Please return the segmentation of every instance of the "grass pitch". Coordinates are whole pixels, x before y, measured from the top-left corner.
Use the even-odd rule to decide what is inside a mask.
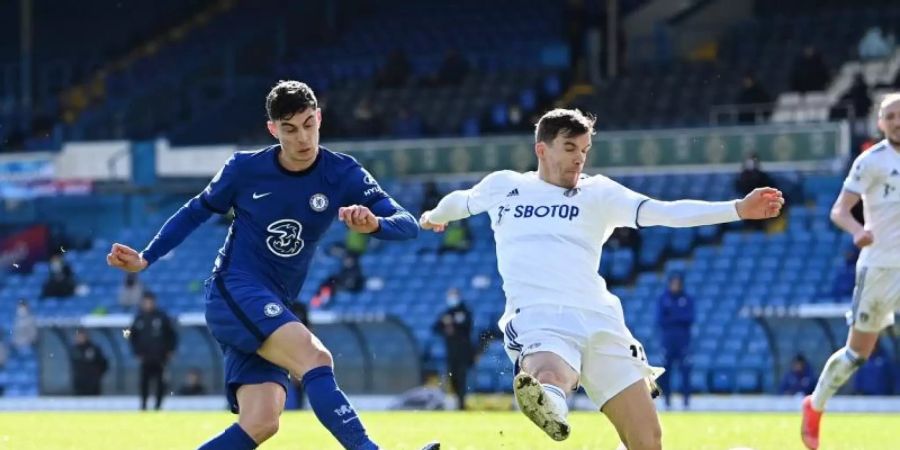
[[[196,449],[198,445],[225,428],[235,420],[229,413],[197,412],[126,412],[104,413],[80,412],[48,413],[0,413],[0,450],[55,450],[59,449],[124,450]],[[363,412],[362,417],[372,436],[386,449],[415,450],[429,440],[440,439],[444,450],[506,449],[511,450],[615,449],[619,442],[611,425],[598,413],[576,412],[571,417],[573,432],[569,439],[561,443],[553,442],[518,412]],[[689,450],[750,448],[779,450],[802,449],[799,439],[799,414],[713,413],[663,413],[664,448]],[[898,449],[897,432],[900,428],[900,415],[852,414],[832,413],[823,418],[822,448],[846,450]],[[282,416],[280,433],[263,445],[261,449],[306,449],[325,450],[341,449],[310,412],[290,412]]]

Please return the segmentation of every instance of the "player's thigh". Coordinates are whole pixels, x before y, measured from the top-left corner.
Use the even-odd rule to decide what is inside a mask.
[[[851,328],[849,332],[846,345],[856,354],[864,358],[868,358],[874,350],[879,337],[880,333],[876,332],[866,332]]]
[[[661,439],[662,433],[656,409],[652,399],[649,387],[645,379],[640,379],[612,397],[602,406],[601,410],[608,418],[629,450],[636,450],[657,449],[661,448]]]
[[[858,267],[857,272],[857,277],[851,310],[847,317],[852,329],[863,333],[876,334],[895,323],[894,312],[900,305],[900,270],[892,268],[870,267]],[[866,341],[864,336],[861,343]]]
[[[229,273],[216,275],[207,281],[207,292],[205,316],[208,328],[217,341],[246,353],[255,353],[272,333],[285,324],[299,321],[295,315],[285,306],[280,297],[254,279],[245,275]]]
[[[280,415],[284,409],[286,394],[284,387],[277,383],[265,382],[257,384],[246,384],[238,388],[236,396],[240,405],[239,420],[241,427],[253,435],[271,435],[277,431]]]
[[[541,379],[541,372],[549,372],[554,380],[541,380],[554,384],[563,389],[573,389],[577,382],[582,368],[582,354],[586,341],[587,332],[584,326],[581,312],[574,309],[555,306],[538,305],[520,309],[507,323],[500,323],[504,333],[504,341],[506,352],[515,365],[517,370],[522,370]]]
[[[643,347],[639,341],[635,339],[623,325],[617,329],[597,332],[592,336],[584,353],[584,359],[582,367],[581,383],[589,397],[600,409],[615,396],[639,380],[646,382],[654,379],[661,375],[664,371],[648,364]]]
[[[579,373],[558,354],[551,351],[540,351],[528,354],[521,358],[520,364],[520,368],[527,373],[535,376],[543,383],[549,383],[564,389],[574,390],[578,383]]]
[[[292,372],[295,376],[300,377],[309,370],[316,367],[334,365],[330,354],[322,342],[303,325],[299,322],[289,322],[276,329],[263,343],[257,352],[260,356],[269,361]]]

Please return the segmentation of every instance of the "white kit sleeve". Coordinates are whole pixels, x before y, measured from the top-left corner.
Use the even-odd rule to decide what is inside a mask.
[[[724,223],[741,220],[736,209],[737,200],[724,202],[711,202],[695,200],[662,201],[651,199],[646,199],[638,206],[636,223],[640,227],[654,226],[683,227],[691,227]]]

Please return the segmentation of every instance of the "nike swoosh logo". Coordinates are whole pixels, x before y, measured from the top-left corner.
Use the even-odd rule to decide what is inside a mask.
[[[262,198],[271,194],[271,192],[264,193],[260,194],[258,194],[254,192],[252,195],[252,197],[254,200]]]
[[[349,422],[354,420],[358,420],[358,416],[355,416],[348,419],[342,421],[343,424],[345,424]]]

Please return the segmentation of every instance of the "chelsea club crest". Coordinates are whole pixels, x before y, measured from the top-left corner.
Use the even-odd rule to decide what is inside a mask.
[[[310,197],[309,204],[312,209],[317,212],[321,212],[325,210],[328,206],[329,200],[324,194],[318,193]]]

